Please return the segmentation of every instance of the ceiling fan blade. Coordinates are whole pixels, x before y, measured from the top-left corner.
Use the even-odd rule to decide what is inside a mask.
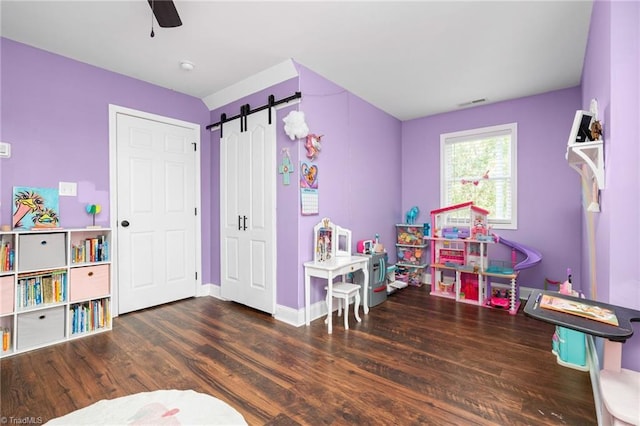
[[[148,2],[160,27],[167,28],[182,26],[182,23],[173,1],[171,0],[148,0]]]

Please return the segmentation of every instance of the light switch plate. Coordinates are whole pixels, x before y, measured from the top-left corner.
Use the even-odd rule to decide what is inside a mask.
[[[0,142],[0,158],[10,158],[11,156],[11,144],[3,142]]]
[[[77,196],[77,183],[73,182],[59,182],[59,196]]]

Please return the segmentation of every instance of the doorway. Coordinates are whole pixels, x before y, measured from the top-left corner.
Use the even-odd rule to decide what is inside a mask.
[[[195,296],[200,279],[201,262],[200,217],[200,125],[110,105],[111,225],[113,230],[112,255],[116,285],[113,290],[114,313],[121,314]]]

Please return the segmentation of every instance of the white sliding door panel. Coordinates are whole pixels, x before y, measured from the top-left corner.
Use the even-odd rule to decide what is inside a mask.
[[[226,298],[269,313],[275,313],[275,184],[276,165],[275,124],[268,124],[268,111],[264,110],[247,116],[247,129],[241,129],[241,118],[223,124],[223,136],[220,141],[221,157],[220,169],[221,177],[221,280],[221,296]]]

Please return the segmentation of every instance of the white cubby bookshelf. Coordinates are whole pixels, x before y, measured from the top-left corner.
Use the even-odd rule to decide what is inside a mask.
[[[84,229],[69,229],[16,230],[0,232],[0,334],[2,338],[0,357],[5,357],[111,329],[111,293],[112,289],[111,230],[106,228]]]

